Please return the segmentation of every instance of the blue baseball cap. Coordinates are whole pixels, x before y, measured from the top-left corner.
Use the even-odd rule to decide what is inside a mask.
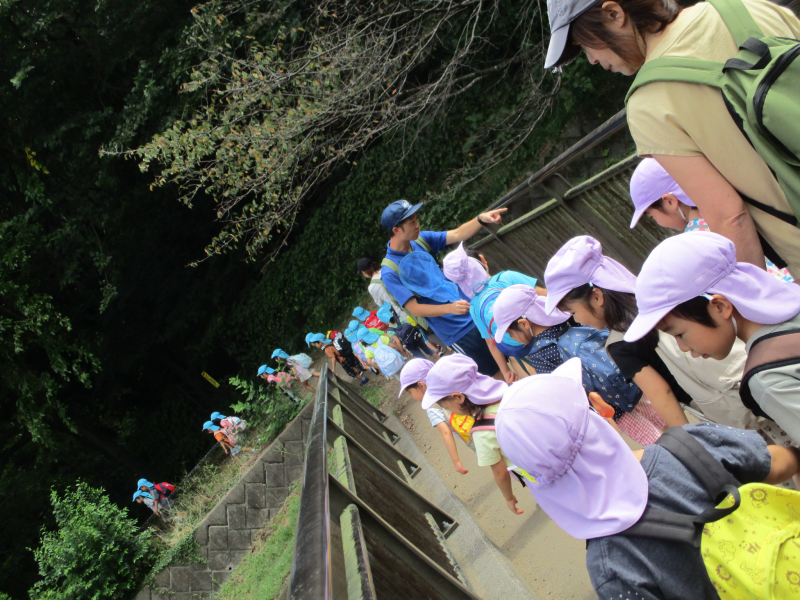
[[[369,345],[373,344],[379,340],[379,336],[365,327],[358,329],[357,335],[357,339],[364,342]]]
[[[140,487],[145,486],[149,488],[154,487],[154,484],[143,478],[139,480],[137,484],[137,488],[142,488]]]
[[[265,364],[259,367],[257,375],[260,376],[265,373],[269,373],[274,371],[270,368]]]
[[[324,344],[329,344],[333,342],[329,339],[327,339],[325,335],[321,333],[311,335],[309,346],[311,342],[312,343],[321,342]],[[307,338],[307,342],[310,340]]]
[[[386,302],[377,312],[377,316],[383,323],[388,324],[394,316],[391,306]]]
[[[277,357],[284,360],[290,358],[290,357],[287,353],[280,349],[276,349],[272,354],[271,358],[275,359]]]
[[[135,502],[138,497],[151,497],[146,493],[139,490],[137,490],[133,495],[133,501]]]
[[[382,214],[381,221],[381,225],[386,229],[391,232],[394,227],[404,220],[415,214],[423,205],[423,203],[412,205],[406,200],[398,200],[386,207]]]
[[[352,316],[356,317],[360,321],[364,321],[368,318],[370,313],[362,307],[358,306],[352,311]],[[351,324],[352,326],[352,321]]]
[[[208,421],[204,423],[202,430],[207,430],[209,429],[213,431],[216,431],[220,429],[219,427],[214,425],[212,421]]]
[[[309,348],[313,337],[317,334],[312,333],[309,333],[304,337],[308,347],[309,345]]]
[[[351,320],[348,325],[348,329],[353,330],[351,331],[356,331],[360,323],[356,320]]]
[[[224,419],[227,417],[216,411],[211,414],[210,418],[213,422],[214,419]]]

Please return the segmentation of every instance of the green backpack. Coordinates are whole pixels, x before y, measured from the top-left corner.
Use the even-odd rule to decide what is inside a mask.
[[[388,258],[384,258],[381,263],[381,266],[385,266],[389,268],[399,276],[399,266],[395,262]],[[432,248],[427,241],[420,237],[415,242],[422,246],[424,250],[430,254],[433,254]],[[416,321],[412,325],[416,324],[420,325],[423,329],[430,329],[425,319],[421,317],[413,317],[412,321]],[[394,297],[385,285],[381,279],[381,283],[388,294],[393,298]],[[399,305],[399,304],[395,298],[395,302]]]
[[[795,215],[788,214],[743,196],[743,200],[770,214],[797,227],[800,214],[800,59],[800,40],[764,35],[741,0],[707,0],[718,11],[740,50],[737,56],[723,63],[690,58],[665,56],[645,63],[638,73],[626,97],[626,102],[638,87],[657,81],[675,81],[708,85],[720,89],[729,112],[744,135],[773,172]]]
[[[701,554],[710,580],[721,598],[729,600],[780,600],[800,596],[800,492],[761,483],[740,484],[708,450],[690,434],[679,426],[667,430],[656,443],[666,449],[686,467],[705,487],[712,505],[700,515],[686,515],[648,507],[638,522],[618,535],[685,542]]]

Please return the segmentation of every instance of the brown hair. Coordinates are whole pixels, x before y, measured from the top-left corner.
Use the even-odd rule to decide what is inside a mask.
[[[462,405],[463,407],[476,421],[484,417],[486,409],[486,405],[477,405],[470,401],[468,397],[467,398],[465,394],[465,399]]]
[[[615,330],[623,333],[627,331],[638,314],[638,310],[634,294],[596,287],[603,292],[605,301],[603,318],[609,331]],[[564,312],[571,302],[579,302],[588,308],[593,315],[597,316],[590,303],[594,287],[588,283],[572,290],[564,296],[556,307]],[[654,329],[635,343],[642,352],[651,353],[658,344],[658,331]]]
[[[643,63],[645,58],[637,42],[647,34],[659,34],[676,19],[682,8],[675,0],[616,0],[633,26],[634,35],[619,36],[611,32],[606,26],[609,17],[603,10],[603,5],[608,0],[599,0],[570,24],[569,43],[596,49],[610,49],[630,65],[638,68]]]

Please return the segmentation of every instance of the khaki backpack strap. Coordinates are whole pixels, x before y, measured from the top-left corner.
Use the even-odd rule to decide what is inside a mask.
[[[740,396],[744,405],[751,409],[756,415],[768,417],[752,395],[749,386],[750,379],[761,372],[771,369],[786,366],[800,364],[800,327],[787,330],[774,332],[757,339],[750,348],[744,368],[740,391]]]

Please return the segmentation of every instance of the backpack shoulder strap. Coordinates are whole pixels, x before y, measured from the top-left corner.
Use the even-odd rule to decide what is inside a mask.
[[[742,47],[746,40],[752,37],[760,38],[764,36],[763,32],[751,15],[741,0],[707,0],[717,11],[733,37],[737,47]]]
[[[475,420],[470,430],[470,437],[472,437],[473,432],[478,431],[496,430],[495,421],[495,415],[485,415],[479,419]]]
[[[707,449],[689,433],[681,427],[670,427],[655,443],[663,447],[679,460],[705,487],[711,498],[716,498],[723,488],[728,485],[739,487],[739,483]]]
[[[626,105],[631,96],[638,88],[650,83],[661,81],[671,81],[701,84],[721,88],[724,80],[723,64],[718,62],[682,57],[665,56],[646,62],[639,70],[626,96]]]
[[[428,242],[423,238],[419,237],[414,241],[424,248],[424,250],[430,254],[433,254],[432,249],[432,248]]]
[[[760,416],[768,416],[758,404],[753,397],[749,387],[749,383],[751,378],[764,371],[771,369],[800,363],[800,328],[793,328],[787,330],[775,332],[764,336],[756,340],[751,347],[744,367],[742,380],[740,388],[740,396],[744,405]]]

